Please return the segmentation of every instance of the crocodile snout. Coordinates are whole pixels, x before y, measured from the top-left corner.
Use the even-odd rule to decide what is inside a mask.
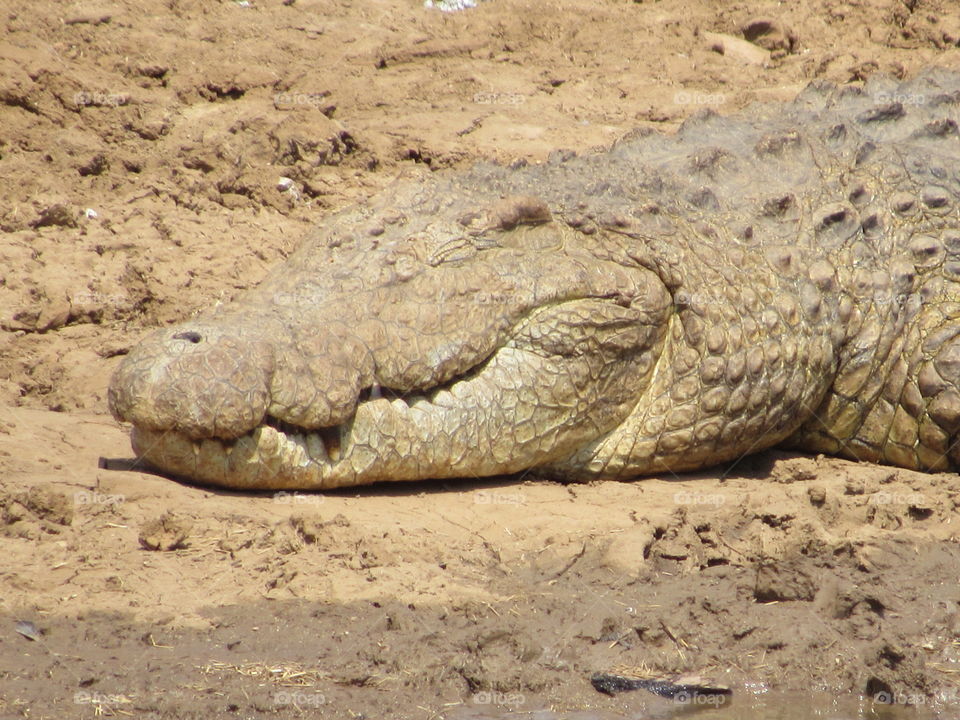
[[[270,383],[275,369],[275,358],[270,346],[258,339],[230,333],[229,328],[216,329],[190,325],[154,333],[134,348],[121,364],[111,381],[108,396],[111,413],[119,420],[156,431],[174,430],[196,439],[215,437],[225,439],[236,438],[250,431],[262,422],[270,403]]]

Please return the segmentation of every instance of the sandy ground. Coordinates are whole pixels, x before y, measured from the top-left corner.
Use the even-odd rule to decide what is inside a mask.
[[[257,281],[327,214],[394,181],[485,159],[540,161],[557,148],[601,148],[639,125],[669,133],[700,108],[732,113],[757,100],[789,99],[812,79],[854,84],[877,71],[904,77],[931,63],[959,67],[960,17],[950,0],[772,3],[492,0],[453,15],[396,0],[8,2],[0,2],[0,563],[0,717],[343,717],[478,718],[548,708],[568,717],[670,712],[648,692],[609,698],[591,688],[590,675],[623,665],[661,676],[694,671],[734,687],[735,704],[769,691],[823,697],[855,699],[857,717],[895,717],[872,702],[879,693],[905,710],[896,717],[960,717],[960,488],[954,476],[921,474],[774,452],[692,477],[566,486],[527,478],[367,489],[318,495],[241,495],[190,487],[149,473],[98,470],[98,457],[131,458],[126,432],[106,413],[106,385],[119,359],[144,332],[229,298]]]

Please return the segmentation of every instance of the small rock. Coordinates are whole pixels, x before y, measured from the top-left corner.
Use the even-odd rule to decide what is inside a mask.
[[[476,7],[476,0],[425,0],[424,5],[425,9],[437,9],[449,13],[456,12]]]
[[[750,20],[742,26],[741,32],[746,40],[760,47],[772,52],[777,51],[782,51],[786,53],[794,53],[798,51],[800,46],[798,37],[795,32],[778,19],[765,17],[758,17]]]
[[[35,485],[17,499],[37,517],[57,525],[68,526],[72,524],[74,513],[74,509],[70,499],[67,495],[46,485]]]
[[[820,484],[810,485],[807,491],[809,499],[812,505],[818,506],[822,506],[826,499],[826,488]]]
[[[146,64],[139,67],[137,71],[140,75],[156,79],[160,79],[164,77],[169,70],[168,66],[156,64]]]
[[[710,50],[748,65],[768,66],[770,60],[770,52],[743,39],[726,34],[708,32],[704,32],[703,36]]]
[[[760,565],[757,574],[754,595],[757,602],[763,603],[777,601],[812,601],[816,594],[816,583],[804,570],[788,564]]]
[[[70,318],[71,306],[67,300],[54,300],[43,306],[36,322],[35,329],[40,332],[43,332],[60,328],[67,324]]]
[[[178,549],[186,546],[186,541],[192,529],[192,521],[187,518],[179,518],[168,512],[161,517],[144,523],[139,534],[139,541],[142,547],[149,550],[162,550],[166,551]]]
[[[81,13],[68,17],[63,21],[65,25],[84,24],[99,25],[109,23],[112,18],[111,13],[104,11],[90,11]]]
[[[253,545],[254,538],[250,536],[239,536],[221,538],[218,542],[218,548],[233,555],[240,550],[249,548]]]
[[[18,621],[15,626],[16,632],[28,639],[32,641],[36,641],[40,639],[41,633],[38,629],[35,624],[29,621]]]
[[[917,497],[908,503],[907,510],[910,517],[915,520],[924,520],[933,516],[936,508],[935,504],[918,493],[914,493]]]
[[[37,228],[49,226],[77,227],[77,220],[73,211],[66,205],[62,203],[56,203],[41,211],[39,217],[31,223],[31,226]]]
[[[318,543],[327,536],[325,529],[327,523],[320,514],[306,514],[302,515],[297,515],[290,518],[290,524],[305,542],[309,544],[314,544]]]
[[[865,482],[860,478],[848,478],[845,484],[844,493],[851,496],[863,495],[866,491]]]
[[[682,543],[677,541],[664,540],[659,542],[656,547],[658,556],[670,560],[683,560],[689,557],[691,552],[689,548]]]
[[[109,169],[109,162],[106,156],[102,153],[97,153],[86,162],[78,168],[78,172],[82,177],[100,175]]]

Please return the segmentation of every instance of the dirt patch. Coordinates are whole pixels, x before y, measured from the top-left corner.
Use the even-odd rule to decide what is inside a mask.
[[[740,696],[755,688],[878,695],[956,714],[960,658],[956,479],[775,453],[684,479],[566,486],[524,478],[311,495],[241,495],[189,487],[147,474],[97,469],[97,457],[130,457],[126,435],[106,414],[106,382],[121,357],[144,331],[187,317],[256,283],[328,213],[393,182],[484,159],[538,162],[556,150],[602,147],[640,126],[668,132],[703,107],[731,113],[756,100],[788,99],[813,79],[855,84],[877,71],[904,77],[931,63],[958,66],[959,21],[948,0],[732,4],[704,2],[552,3],[494,0],[452,15],[411,2],[353,4],[337,0],[142,3],[38,3],[3,10],[0,63],[0,545],[5,556],[0,654],[0,714],[13,717],[124,715],[151,717],[269,716],[423,717],[543,708],[652,713],[653,698],[603,696],[590,687],[590,674],[623,665],[655,673],[705,672],[733,686]]]

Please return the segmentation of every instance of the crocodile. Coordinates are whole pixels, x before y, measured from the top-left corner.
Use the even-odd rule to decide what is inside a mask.
[[[756,103],[736,114],[697,111],[672,136],[638,128],[602,151],[554,151],[543,163],[481,163],[467,170],[432,172],[418,182],[401,182],[324,220],[263,282],[221,306],[153,332],[130,350],[112,376],[107,398],[114,418],[131,424],[136,456],[165,472],[203,484],[252,489],[322,489],[384,481],[482,477],[534,471],[540,477],[578,480],[678,473],[730,463],[772,446],[934,472],[960,467],[960,74],[933,67],[904,82],[877,74],[861,85],[814,81],[791,102]]]

